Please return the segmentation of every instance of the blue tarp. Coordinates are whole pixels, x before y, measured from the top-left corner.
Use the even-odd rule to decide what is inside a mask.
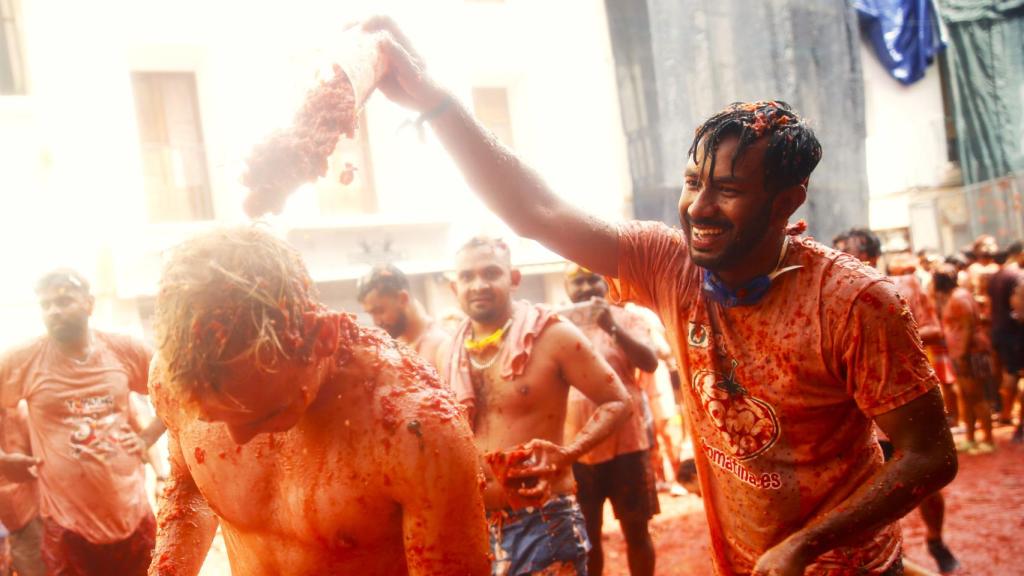
[[[850,0],[859,16],[862,28],[872,43],[876,55],[894,78],[904,84],[909,85],[923,77],[926,69],[933,61],[937,53],[946,46],[942,39],[935,7],[932,0]]]

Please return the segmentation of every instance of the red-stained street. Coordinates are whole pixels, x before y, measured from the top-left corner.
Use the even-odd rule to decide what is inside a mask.
[[[945,490],[947,507],[944,539],[962,563],[956,576],[1003,576],[1023,573],[1024,535],[1024,446],[1009,443],[1012,428],[1004,427],[996,430],[998,451],[993,454],[980,456],[961,455],[958,478]],[[657,575],[674,575],[702,576],[712,574],[708,556],[709,541],[701,499],[691,495],[676,498],[661,494],[662,513],[655,519],[652,530],[658,554]],[[931,571],[937,568],[926,550],[924,525],[915,511],[903,521],[906,556]],[[628,575],[624,542],[608,507],[605,524],[606,576]]]

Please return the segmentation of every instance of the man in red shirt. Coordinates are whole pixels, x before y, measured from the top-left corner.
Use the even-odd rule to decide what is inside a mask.
[[[590,312],[577,325],[620,378],[631,396],[633,407],[629,417],[612,435],[585,454],[572,467],[578,486],[578,497],[587,525],[588,536],[592,546],[588,562],[588,575],[601,576],[604,564],[601,538],[605,500],[610,501],[625,538],[631,576],[654,575],[655,551],[648,527],[649,520],[659,512],[656,485],[649,453],[651,447],[643,415],[644,395],[637,382],[637,370],[652,373],[658,368],[658,360],[644,319],[622,307],[607,303],[608,285],[600,275],[571,263],[566,272],[566,290],[571,301],[578,305],[585,304]],[[566,422],[566,437],[574,437],[596,411],[598,406],[574,389],[570,391]]]
[[[434,83],[408,41],[387,18],[366,21],[364,29],[381,31],[391,67],[380,88],[392,99],[422,112],[473,188],[518,233],[538,241],[570,260],[614,279],[610,296],[652,307],[665,323],[677,356],[711,536],[713,564],[718,575],[899,574],[901,552],[897,520],[956,474],[956,458],[936,379],[917,338],[909,311],[890,281],[854,259],[807,239],[788,234],[787,221],[806,199],[809,176],[821,157],[820,145],[804,121],[782,102],[734,104],[699,126],[689,155],[679,207],[682,231],[655,222],[606,223],[556,197],[543,181],[483,128],[449,93]],[[896,447],[894,458],[884,464],[872,430],[877,423]]]
[[[103,332],[88,327],[94,301],[87,281],[75,271],[60,269],[43,276],[36,288],[48,334],[7,352],[0,360],[0,407],[9,412],[23,399],[28,405],[28,426],[32,455],[37,459],[43,534],[42,554],[50,572],[75,575],[146,574],[155,540],[155,519],[145,492],[142,454],[165,430],[159,421],[137,435],[130,423],[129,392],[148,394],[147,381],[151,352],[144,344],[130,337]],[[22,462],[25,471],[32,462]]]

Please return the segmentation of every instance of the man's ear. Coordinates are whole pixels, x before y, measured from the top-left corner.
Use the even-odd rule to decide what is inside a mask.
[[[410,299],[410,294],[405,290],[400,290],[397,295],[398,302],[403,308],[409,305]]]
[[[90,317],[94,311],[95,301],[95,297],[91,294],[85,295],[86,303],[86,309]]]
[[[323,358],[333,356],[337,350],[339,345],[340,317],[338,313],[332,312],[318,315],[317,320],[318,325],[314,347],[314,352],[317,357]]]
[[[776,193],[773,203],[771,218],[773,222],[779,222],[786,223],[801,205],[806,201],[807,189],[805,184],[797,184],[783,189]]]
[[[511,284],[512,288],[518,288],[521,282],[522,278],[522,274],[520,270],[516,268],[510,269],[510,276]]]

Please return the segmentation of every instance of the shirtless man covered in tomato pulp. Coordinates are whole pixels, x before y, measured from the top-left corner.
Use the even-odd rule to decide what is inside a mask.
[[[151,391],[157,411],[168,427],[172,471],[158,516],[157,545],[151,575],[197,575],[220,522],[234,574],[356,574],[365,575],[487,574],[488,564],[477,458],[469,428],[450,394],[439,387],[435,370],[397,346],[381,330],[358,327],[351,315],[327,310],[317,301],[305,266],[293,248],[255,227],[214,232],[190,240],[173,251],[163,271],[157,302],[158,357],[153,368]]]
[[[494,561],[493,576],[528,574],[586,574],[588,544],[585,524],[577,499],[571,465],[609,435],[625,420],[631,407],[629,396],[616,374],[575,326],[543,307],[511,299],[521,280],[520,271],[512,267],[509,249],[501,240],[475,237],[458,252],[453,289],[467,319],[461,324],[450,346],[446,375],[457,398],[468,407],[478,448],[489,465],[484,493]],[[594,412],[573,437],[564,437],[568,395],[572,387],[595,404]]]

